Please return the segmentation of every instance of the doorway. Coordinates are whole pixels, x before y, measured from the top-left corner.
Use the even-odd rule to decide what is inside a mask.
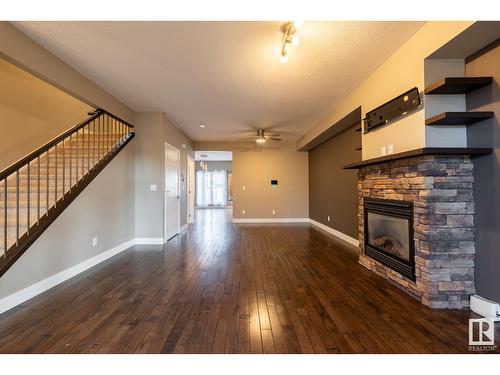
[[[187,207],[187,211],[188,223],[190,224],[194,223],[195,209],[195,160],[191,156],[187,156],[187,177],[188,181],[187,182],[188,192]]]
[[[230,151],[195,151],[195,216],[197,222],[223,222],[232,221],[232,152]]]
[[[178,234],[180,230],[180,180],[179,176],[180,172],[180,153],[178,149],[167,143],[165,143],[165,205],[164,210],[165,214],[164,225],[164,240],[168,240]]]

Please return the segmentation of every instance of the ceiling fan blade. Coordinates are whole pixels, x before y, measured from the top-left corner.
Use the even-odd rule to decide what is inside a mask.
[[[266,137],[267,140],[276,141],[281,141],[282,139],[274,137]]]
[[[278,133],[271,133],[265,132],[265,137],[278,137],[281,135]]]

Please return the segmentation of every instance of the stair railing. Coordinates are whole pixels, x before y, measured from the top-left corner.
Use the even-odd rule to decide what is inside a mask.
[[[89,113],[89,118],[68,130],[0,172],[0,276],[41,233],[104,167],[134,136],[133,125],[102,109],[97,109]]]

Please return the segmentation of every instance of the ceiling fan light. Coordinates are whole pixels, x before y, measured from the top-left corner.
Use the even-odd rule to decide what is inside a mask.
[[[291,44],[294,46],[298,46],[299,42],[299,40],[300,40],[298,35],[294,35],[296,36],[293,36]]]
[[[282,63],[286,63],[288,60],[288,58],[286,54],[282,54],[280,57],[280,62]]]
[[[292,24],[296,27],[295,28],[299,29],[303,27],[304,21],[302,20],[296,20],[292,22],[294,23]]]
[[[266,139],[264,138],[258,138],[257,137],[256,142],[261,144],[266,142]]]

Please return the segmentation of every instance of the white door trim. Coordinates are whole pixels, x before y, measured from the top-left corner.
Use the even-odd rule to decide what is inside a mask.
[[[177,191],[178,195],[177,202],[177,235],[180,231],[180,172],[180,151],[175,147],[167,142],[165,142],[165,167],[164,174],[165,172],[164,179],[164,235],[163,242],[167,241],[176,235],[167,238],[167,211],[166,207],[167,205],[166,184],[167,170],[166,172],[167,164],[167,148],[176,153],[178,157],[177,160],[177,177],[178,175],[177,184]]]

